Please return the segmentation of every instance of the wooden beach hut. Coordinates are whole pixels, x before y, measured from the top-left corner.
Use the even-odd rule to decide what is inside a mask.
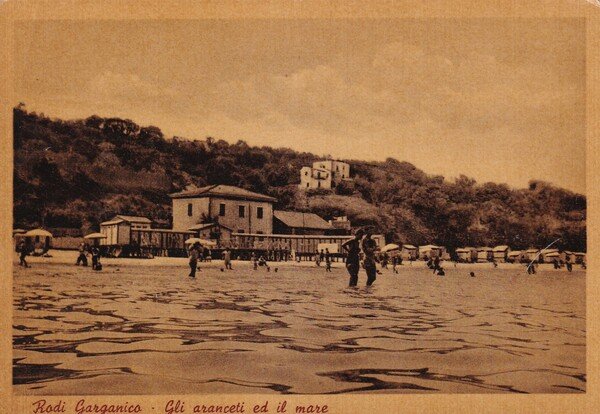
[[[508,258],[508,254],[510,253],[510,249],[509,246],[505,245],[500,245],[493,248],[493,260],[497,262],[506,262]]]
[[[424,259],[422,260],[427,260],[431,258],[442,257],[444,248],[439,246],[433,245],[425,245],[423,246],[419,246],[418,248],[418,252],[419,258]]]
[[[557,258],[564,261],[564,258],[560,253],[559,249],[549,248],[547,249],[542,249],[540,252],[539,262],[542,263],[553,263]]]
[[[401,249],[400,255],[403,260],[406,260],[413,261],[418,259],[418,249],[416,246],[408,244],[404,244]]]
[[[574,254],[576,258],[575,262],[573,263],[579,264],[583,264],[581,263],[587,262],[586,257],[586,253],[582,252],[576,252]]]
[[[526,262],[530,262],[536,260],[536,261],[540,259],[536,259],[540,250],[535,248],[529,248],[531,249],[527,249],[524,253],[524,258]]]
[[[466,263],[471,263],[476,261],[477,259],[477,249],[473,247],[462,247],[464,248],[460,248],[456,249],[456,251],[457,257],[459,262]]]
[[[512,263],[520,263],[524,261],[524,252],[519,250],[517,251],[510,251],[507,256],[507,262]]]
[[[479,263],[488,262],[493,260],[493,249],[490,247],[481,247],[477,248],[477,262]]]
[[[122,246],[130,244],[131,240],[131,230],[150,229],[152,224],[151,220],[145,217],[121,215],[117,215],[110,220],[100,223],[100,233],[107,237],[100,241],[100,245],[117,246]]]
[[[566,262],[566,254],[563,252],[556,251],[544,254],[543,258],[543,262],[546,263],[552,263],[556,261],[560,263],[562,263]]]

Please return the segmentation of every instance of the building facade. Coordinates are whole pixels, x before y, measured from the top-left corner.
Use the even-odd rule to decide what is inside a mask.
[[[303,189],[331,189],[336,187],[341,182],[345,180],[350,180],[350,165],[344,162],[332,160],[321,160],[313,163],[312,167],[304,166],[300,172],[300,183],[299,187]]]
[[[275,198],[260,194],[236,187],[224,185],[213,185],[201,188],[193,189],[171,194],[173,210],[173,229],[179,231],[185,231],[199,224],[211,222],[216,222],[238,233],[269,234],[273,232],[273,203],[277,202]]]

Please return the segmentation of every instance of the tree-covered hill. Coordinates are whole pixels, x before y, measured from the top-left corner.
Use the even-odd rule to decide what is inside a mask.
[[[528,189],[513,189],[504,184],[487,183],[479,184],[464,175],[450,183],[441,176],[429,176],[409,163],[390,159],[378,163],[350,160],[353,183],[340,185],[334,192],[320,191],[307,193],[297,188],[300,168],[318,159],[316,155],[283,148],[253,147],[240,140],[235,145],[216,139],[192,140],[179,137],[166,138],[158,127],[140,126],[130,120],[92,116],[86,119],[67,121],[27,112],[22,105],[14,109],[14,220],[17,227],[41,226],[79,231],[97,230],[98,223],[118,213],[144,215],[168,226],[171,217],[169,193],[179,191],[188,185],[229,184],[274,196],[279,200],[277,208],[313,211],[327,219],[339,215],[347,215],[355,226],[372,226],[392,241],[416,244],[435,243],[450,247],[507,244],[514,248],[542,247],[559,238],[561,248],[585,251],[586,235],[586,197],[538,180],[531,181]]]

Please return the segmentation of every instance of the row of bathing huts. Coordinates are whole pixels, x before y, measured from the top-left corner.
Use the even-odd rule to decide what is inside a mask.
[[[455,249],[455,255],[452,257],[445,247],[433,245],[417,246],[408,244],[404,244],[401,248],[399,253],[403,260],[428,260],[438,257],[444,260],[454,260],[464,263],[483,263],[487,262],[508,263],[528,263],[532,262],[541,263],[567,262],[576,263],[584,263],[586,260],[586,254],[582,252],[565,251],[554,248],[538,249],[540,248],[531,248],[524,250],[512,250],[508,245],[501,245],[494,247],[463,247]]]

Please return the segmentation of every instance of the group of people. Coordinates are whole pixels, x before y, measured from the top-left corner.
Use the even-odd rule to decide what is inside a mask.
[[[100,261],[100,249],[96,246],[90,246],[85,243],[81,243],[78,248],[79,254],[76,263],[77,266],[81,265],[87,268],[88,264],[88,260],[86,256],[91,255],[92,263],[92,269],[96,271],[102,270],[102,265]]]
[[[317,266],[321,267],[320,266],[323,261],[325,261],[326,267],[325,271],[326,270],[327,272],[331,272],[331,263],[332,259],[331,254],[328,248],[324,249],[326,250],[321,249],[321,250],[317,256],[316,261]]]
[[[343,244],[342,249],[347,253],[346,263],[346,267],[350,277],[348,286],[353,287],[357,286],[361,260],[360,259],[362,250],[363,258],[362,266],[365,270],[367,277],[366,286],[370,286],[375,282],[377,273],[376,264],[376,256],[377,244],[372,238],[372,233],[369,231],[365,231],[359,228],[356,232],[354,237]]]

